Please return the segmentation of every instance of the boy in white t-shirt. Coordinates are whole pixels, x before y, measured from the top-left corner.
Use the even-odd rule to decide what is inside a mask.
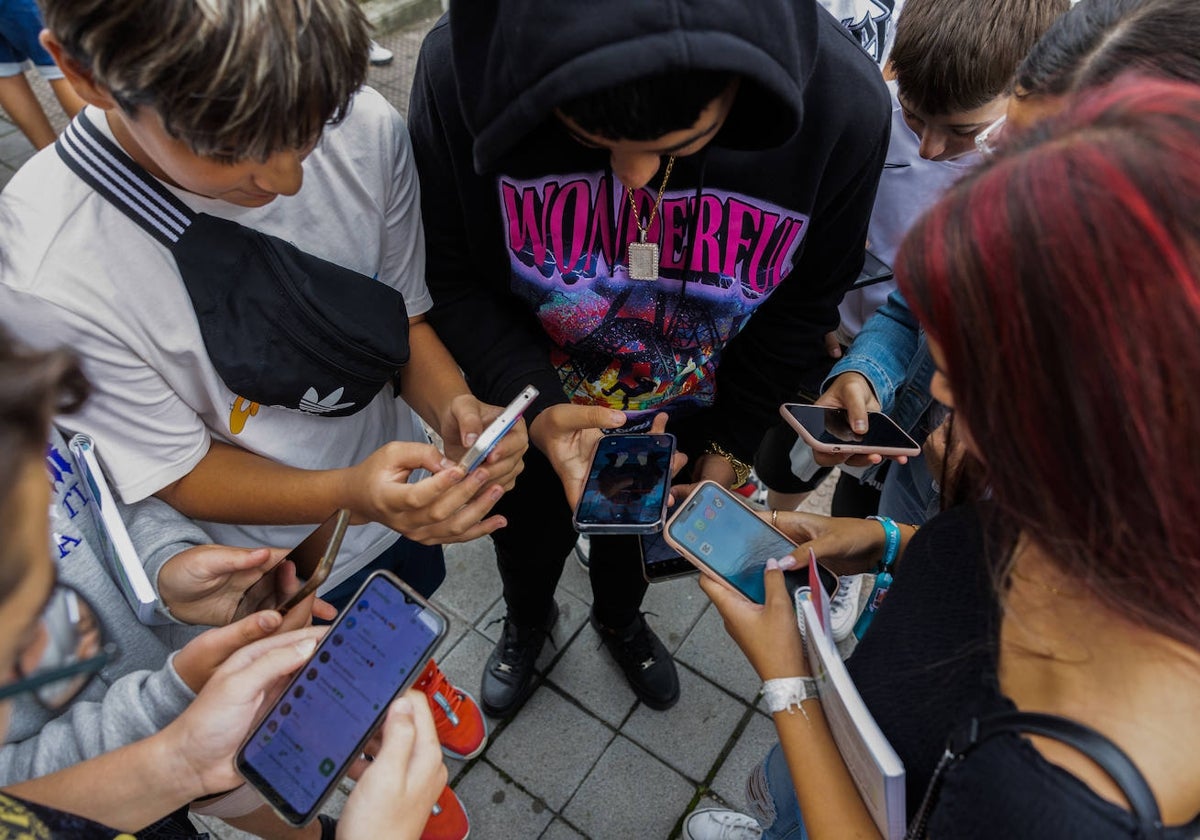
[[[233,221],[397,290],[407,316],[409,362],[363,406],[348,406],[339,393],[309,390],[297,410],[259,403],[230,389],[212,328],[229,340],[271,328],[275,307],[249,311],[236,284],[216,315],[197,306],[173,252],[73,170],[66,149],[47,149],[24,166],[0,198],[0,226],[5,244],[0,287],[0,319],[27,342],[40,346],[68,345],[81,356],[95,392],[82,413],[62,419],[64,427],[93,436],[118,493],[129,503],[154,494],[202,524],[213,540],[225,544],[291,546],[340,506],[355,516],[322,597],[344,601],[369,569],[385,566],[428,595],[445,577],[439,544],[474,539],[506,524],[488,511],[516,479],[527,440],[523,424],[508,435],[482,468],[466,476],[454,463],[500,409],[477,401],[423,314],[429,307],[418,187],[407,130],[393,107],[364,83],[369,45],[366,20],[353,0],[314,0],[301,4],[224,0],[163,2],[149,16],[139,0],[48,0],[43,41],[87,106],[72,130],[107,156],[95,166],[110,173],[127,156],[150,174],[165,206]],[[479,752],[487,732],[472,699],[447,684],[433,665],[425,677],[445,749],[464,758]],[[445,440],[445,456],[427,441],[417,414]],[[341,337],[308,338],[321,359]],[[253,370],[266,389],[283,370]],[[443,822],[462,808],[440,801]]]

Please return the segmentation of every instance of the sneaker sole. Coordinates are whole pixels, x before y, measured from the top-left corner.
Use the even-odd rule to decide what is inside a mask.
[[[475,750],[468,754],[462,754],[452,750],[443,744],[441,748],[444,755],[450,758],[458,760],[465,761],[475,758],[485,750],[490,740],[490,734],[488,724],[486,718],[483,719],[484,732],[484,736],[481,743]],[[456,689],[465,696],[478,707],[483,709],[483,707],[472,694],[460,688]]]

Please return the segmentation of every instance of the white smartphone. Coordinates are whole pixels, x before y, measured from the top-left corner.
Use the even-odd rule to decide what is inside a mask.
[[[458,463],[468,473],[479,467],[503,437],[508,432],[540,392],[531,384],[525,388],[483,432]]]
[[[447,619],[404,583],[386,571],[378,571],[370,575],[320,643],[310,660],[300,668],[279,698],[247,738],[236,756],[236,769],[290,825],[303,826],[311,821],[379,724],[393,699],[416,681],[448,627]]]
[[[921,454],[921,447],[889,417],[879,412],[868,412],[868,430],[860,435],[851,430],[845,409],[840,408],[792,403],[785,403],[780,408],[780,413],[813,450],[826,453],[853,454],[878,454],[886,456],[916,456]]]

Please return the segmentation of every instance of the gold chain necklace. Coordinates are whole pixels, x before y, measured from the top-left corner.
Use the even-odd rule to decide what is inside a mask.
[[[666,186],[675,161],[675,155],[669,157],[664,176],[659,188],[657,197],[645,226],[642,225],[638,206],[631,189],[627,188],[627,194],[639,233],[638,241],[629,243],[627,251],[628,273],[630,278],[636,280],[655,280],[659,278],[660,256],[659,243],[647,242],[648,231],[655,219],[664,196]]]

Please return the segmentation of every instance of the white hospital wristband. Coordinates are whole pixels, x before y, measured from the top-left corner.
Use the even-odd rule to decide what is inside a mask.
[[[792,714],[792,707],[800,709],[801,713],[805,714],[801,704],[806,700],[818,698],[817,683],[812,677],[793,677],[766,680],[763,684],[762,692],[769,713],[774,714],[785,710]]]

